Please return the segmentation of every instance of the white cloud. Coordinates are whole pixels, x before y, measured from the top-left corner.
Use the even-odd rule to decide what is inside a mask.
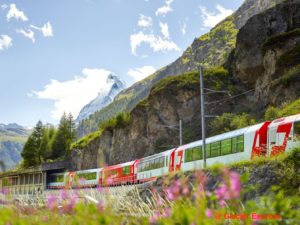
[[[171,2],[172,4],[173,0],[166,0],[165,3],[165,5],[157,9],[156,13],[155,11],[156,16],[160,16],[160,15],[164,17],[170,12],[174,10],[171,7]]]
[[[201,12],[201,16],[203,20],[203,25],[210,28],[215,26],[216,25],[228,16],[232,14],[233,12],[234,11],[230,9],[226,9],[222,6],[218,4],[216,7],[218,13],[210,12],[204,7],[200,7]]]
[[[140,14],[140,17],[138,22],[138,26],[143,27],[151,27],[153,23],[152,20],[152,18],[150,17],[148,17],[142,14]]]
[[[161,31],[161,32],[166,39],[169,39],[170,37],[168,25],[169,24],[160,22],[159,24]]]
[[[141,31],[138,33],[132,34],[130,37],[131,50],[133,55],[137,55],[136,51],[139,46],[143,43],[149,44],[151,48],[152,48],[154,52],[176,50],[174,51],[179,51],[180,49],[173,41],[169,40],[166,39],[159,36],[156,36],[152,34],[145,34]]]
[[[139,81],[154,73],[157,70],[152,66],[144,66],[144,67],[132,69],[128,69],[130,70],[126,73],[130,76],[134,78],[135,82]]]
[[[16,4],[10,4],[9,9],[9,10],[6,16],[8,22],[11,18],[15,18],[16,20],[27,21],[28,21],[28,19],[23,11],[20,11],[16,6]],[[3,5],[1,5],[5,7],[4,8],[7,6]]]
[[[49,23],[51,22],[47,22],[47,23],[42,26],[43,27],[39,27],[32,25],[30,25],[31,28],[41,31],[44,37],[52,37],[53,35],[53,29],[51,24]]]
[[[10,36],[6,35],[0,35],[0,51],[1,51],[5,50],[12,46],[12,38]]]
[[[55,101],[55,108],[52,112],[52,118],[59,120],[63,112],[72,113],[74,117],[77,117],[81,109],[88,103],[97,96],[98,92],[107,91],[108,88],[106,84],[106,80],[108,76],[111,72],[106,70],[100,69],[90,69],[86,68],[82,70],[82,76],[76,76],[71,80],[61,82],[56,80],[51,80],[50,83],[45,86],[42,91],[33,91],[27,95],[29,96],[32,94],[41,99],[46,99]]]
[[[16,32],[21,34],[27,38],[29,38],[34,44],[35,42],[34,32],[30,29],[27,29],[27,31],[23,29],[17,29]]]
[[[181,31],[184,36],[186,33],[187,25],[186,21],[185,23],[184,21],[181,27]]]

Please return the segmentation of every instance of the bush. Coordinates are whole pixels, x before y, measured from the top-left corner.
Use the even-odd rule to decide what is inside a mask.
[[[243,128],[256,123],[256,120],[249,115],[250,114],[245,113],[238,115],[231,113],[225,113],[220,116],[214,119],[210,124],[211,129],[212,131],[212,135],[216,135],[222,133],[228,132],[233,130]]]
[[[273,106],[269,106],[266,111],[265,114],[265,119],[268,120],[273,120],[277,118],[282,117],[294,115],[298,114],[300,111],[300,98],[290,103],[288,103],[279,108],[277,108]]]

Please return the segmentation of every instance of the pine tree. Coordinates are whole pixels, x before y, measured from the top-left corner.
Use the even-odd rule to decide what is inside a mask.
[[[71,143],[75,140],[75,123],[72,115],[70,113],[68,116],[64,113],[61,118],[58,130],[56,133],[52,146],[52,154],[51,158],[53,159],[64,158],[68,156],[70,151],[70,147]]]
[[[32,133],[29,137],[25,145],[21,154],[24,160],[24,166],[27,167],[34,166],[38,165],[42,163],[42,158],[43,150],[42,141],[44,134],[44,127],[42,122],[38,121]]]

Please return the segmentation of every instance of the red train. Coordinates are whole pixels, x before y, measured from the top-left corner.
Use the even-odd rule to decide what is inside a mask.
[[[194,142],[134,161],[106,167],[102,168],[72,172],[51,174],[50,181],[47,185],[48,188],[82,187],[110,186],[140,183],[154,179],[159,176],[162,176],[170,172],[195,170],[203,167],[202,148],[202,140]],[[226,164],[243,160],[250,160],[256,156],[274,156],[288,151],[297,146],[300,146],[300,114],[292,116],[285,117],[272,121],[268,121],[241,129],[214,136],[206,139],[207,166],[217,163],[221,163]]]

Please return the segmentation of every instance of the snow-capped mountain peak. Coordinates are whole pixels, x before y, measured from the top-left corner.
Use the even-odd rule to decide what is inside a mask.
[[[125,84],[116,74],[110,73],[112,74],[109,74],[106,80],[106,86],[107,88],[99,90],[98,96],[85,106],[82,108],[76,120],[77,123],[81,122],[81,121],[97,111],[101,109],[111,103],[116,95],[125,88]]]

